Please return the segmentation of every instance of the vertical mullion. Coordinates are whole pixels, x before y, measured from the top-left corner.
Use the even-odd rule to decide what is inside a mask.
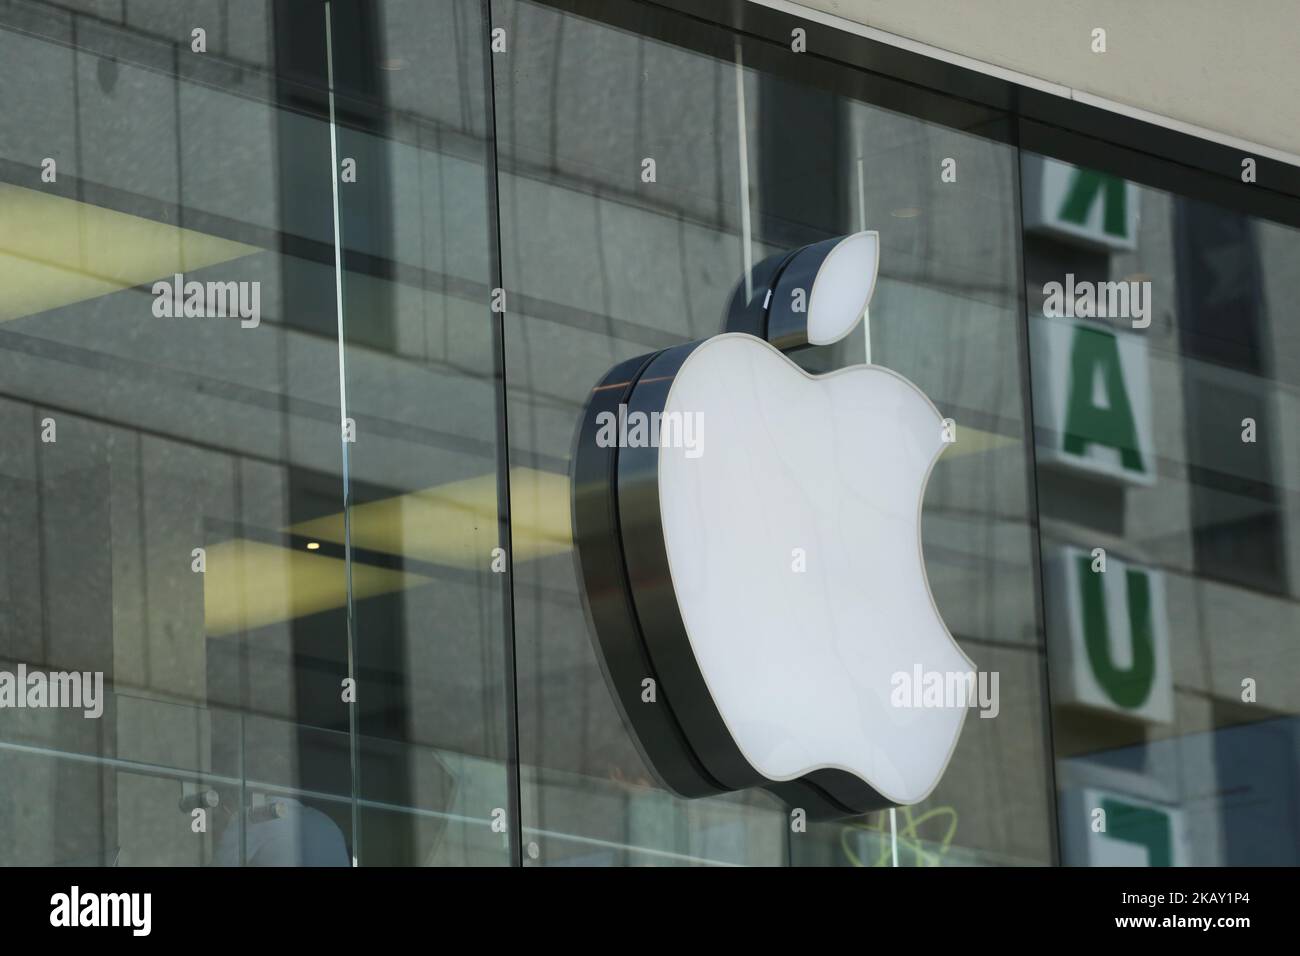
[[[510,835],[510,866],[521,867],[523,839],[519,744],[518,697],[510,488],[510,467],[506,365],[505,319],[509,304],[499,313],[491,311],[489,296],[488,314],[492,323],[494,355],[494,389],[497,417],[497,469],[498,541],[506,555],[506,573],[502,596],[504,627],[504,660],[506,673],[507,739],[507,817]],[[485,178],[489,232],[489,270],[494,288],[505,289],[502,267],[494,55],[491,50],[492,16],[491,0],[481,0],[481,39],[484,56],[486,163]]]
[[[1025,229],[1023,213],[1023,176],[1022,119],[1014,122],[1013,146],[1016,156],[1014,190],[1016,238],[1019,252],[1019,289],[1021,320],[1017,324],[1023,400],[1022,407],[1027,449],[1027,469],[1028,519],[1031,525],[1031,559],[1034,563],[1034,594],[1035,614],[1042,638],[1042,665],[1040,669],[1046,720],[1049,801],[1054,821],[1051,847],[1053,862],[1061,865],[1060,796],[1056,766],[1057,754],[1054,737],[1055,712],[1052,703],[1051,672],[1044,572],[1042,557],[1042,525],[1038,494],[1038,467],[1036,457],[1036,423],[1033,399],[1032,358],[1025,247]]]
[[[346,621],[347,671],[353,692],[352,700],[348,703],[351,801],[352,865],[358,867],[361,854],[361,830],[359,816],[360,773],[357,716],[358,691],[355,662],[355,623],[352,575],[350,464],[350,455],[346,433],[348,413],[346,382],[342,252],[338,181],[339,171],[335,106],[333,45],[330,1],[326,0],[324,7],[329,118],[333,228],[340,412],[339,433],[342,467],[345,580],[346,588]]]

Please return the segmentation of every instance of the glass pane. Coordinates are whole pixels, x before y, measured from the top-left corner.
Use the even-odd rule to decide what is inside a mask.
[[[135,2],[95,17],[47,3],[5,4],[0,21],[0,365],[5,386],[0,401],[0,696],[23,684],[22,705],[6,699],[0,736],[0,864],[243,865],[508,863],[508,729],[502,575],[490,566],[498,541],[496,368],[491,319],[482,13],[478,3],[293,4],[232,0],[218,9]],[[340,161],[338,212],[330,166]],[[328,44],[327,6],[340,42]]]
[[[503,269],[510,305],[506,342],[512,466],[531,470],[528,482],[512,482],[525,863],[890,865],[896,836],[900,865],[1051,861],[1053,824],[1030,505],[1014,152],[996,113],[944,105],[966,133],[894,112],[917,96],[876,77],[790,64],[789,52],[756,44],[736,48],[731,35],[669,17],[602,23],[527,2],[493,4],[494,22],[513,36],[546,37],[494,61],[499,140]],[[591,391],[618,362],[722,332],[729,301],[748,268],[769,256],[864,227],[881,233],[881,276],[869,315],[870,339],[860,330],[838,345],[791,355],[807,369],[822,372],[874,360],[912,379],[958,424],[958,440],[936,464],[926,494],[923,531],[926,566],[935,601],[957,641],[980,670],[1000,675],[1000,712],[991,720],[970,712],[947,774],[929,799],[894,816],[884,812],[792,829],[791,806],[762,789],[692,800],[676,796],[659,783],[624,724],[593,642],[569,539],[569,480],[575,431]],[[959,160],[958,186],[939,179],[944,157]],[[537,522],[537,537],[520,538],[523,518]]]
[[[0,862],[28,864],[349,864],[352,840],[347,708],[339,695],[347,656],[345,561],[339,549],[308,550],[295,524],[342,508],[337,338],[295,319],[309,308],[301,290],[334,284],[327,167],[302,168],[290,190],[276,176],[284,137],[328,142],[328,124],[278,107],[282,89],[269,10],[250,3],[228,22],[135,3],[127,22],[112,22],[43,4],[7,5],[0,26],[0,75],[7,94],[0,112],[0,290],[3,440],[3,659],[7,672],[77,673],[101,693],[92,716],[69,704],[77,688],[42,707],[6,710],[0,733]],[[324,200],[326,216],[303,215],[303,207]]]
[[[1296,768],[1300,676],[1295,520],[1297,483],[1294,413],[1300,369],[1292,309],[1300,231],[1207,201],[1126,180],[1114,170],[1086,168],[1028,152],[1023,156],[1026,264],[1045,584],[1063,863],[1093,865],[1294,865],[1300,860]]]

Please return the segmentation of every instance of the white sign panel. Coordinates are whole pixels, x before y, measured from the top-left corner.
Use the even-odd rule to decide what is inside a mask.
[[[1139,218],[1139,192],[1136,185],[1118,177],[1071,165],[1051,158],[1027,154],[1023,158],[1024,202],[1025,229],[1052,235],[1063,240],[1096,248],[1126,250],[1135,249]]]
[[[1061,465],[1119,481],[1147,485],[1154,484],[1156,476],[1147,345],[1142,336],[1087,320],[1035,317],[1030,322],[1034,409],[1037,422],[1037,454],[1039,463]]]
[[[1069,864],[1084,866],[1143,867],[1186,866],[1189,860],[1187,821],[1181,809],[1114,791],[1096,788],[1083,788],[1066,794],[1064,810],[1068,821],[1065,832]]]
[[[1114,556],[1071,547],[1060,547],[1047,559],[1045,573],[1054,664],[1053,693],[1057,702],[1082,706],[1151,723],[1167,723],[1173,721],[1173,685],[1164,579],[1163,573],[1129,564]]]

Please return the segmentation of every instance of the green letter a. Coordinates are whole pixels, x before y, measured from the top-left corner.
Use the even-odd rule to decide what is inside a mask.
[[[1090,443],[1118,449],[1124,469],[1140,473],[1145,471],[1138,446],[1135,423],[1122,373],[1116,337],[1105,329],[1077,326],[1072,344],[1064,430],[1064,451],[1083,457]],[[1093,403],[1093,385],[1100,374],[1107,399],[1106,408]]]

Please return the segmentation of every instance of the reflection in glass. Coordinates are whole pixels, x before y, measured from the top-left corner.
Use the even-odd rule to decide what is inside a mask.
[[[1298,628],[1292,523],[1288,516],[1297,488],[1290,414],[1297,392],[1295,344],[1286,333],[1300,236],[1295,230],[1055,159],[1025,153],[1026,263],[1043,556],[1063,863],[1096,865],[1294,865],[1300,857],[1296,779]],[[1150,299],[1150,315],[1105,307],[1139,286]],[[1074,290],[1068,316],[1046,298],[1053,282]]]
[[[887,813],[792,831],[791,809],[767,793],[750,791],[704,800],[682,800],[659,788],[622,724],[593,649],[571,554],[514,559],[525,864],[877,864],[882,833],[890,865],[897,841],[899,864],[1052,861],[1052,825],[1040,634],[1035,612],[1025,395],[1020,369],[1021,292],[1014,151],[998,139],[996,116],[971,108],[957,131],[871,104],[846,71],[842,95],[788,72],[790,58],[701,27],[680,32],[708,54],[524,1],[493,5],[494,19],[512,35],[563,38],[494,58],[504,273],[514,314],[505,338],[512,462],[565,481],[575,429],[589,390],[619,361],[721,332],[728,302],[747,265],[800,245],[863,229],[880,231],[882,274],[863,334],[791,357],[818,372],[874,360],[907,376],[959,423],[960,438],[935,465],[925,503],[924,546],[930,587],[951,632],[979,669],[1001,672],[1001,718],[970,718],[946,776],[932,796],[890,825]],[[949,192],[924,170],[956,154],[980,188]],[[533,509],[533,491],[511,487],[512,510]],[[902,107],[903,91],[882,83],[873,92]],[[655,159],[655,182],[641,178],[645,157]]]
[[[102,673],[106,700],[98,720],[66,708],[4,709],[0,727],[0,864],[205,865],[506,864],[509,835],[492,831],[493,809],[508,806],[502,578],[487,567],[497,540],[495,375],[489,310],[482,66],[449,87],[443,74],[448,48],[482,48],[477,3],[330,3],[337,43],[329,49],[321,4],[247,4],[208,28],[206,55],[189,55],[190,14],[157,8],[124,24],[42,3],[7,6],[0,16],[0,193],[0,536],[0,668]],[[337,65],[335,134],[362,171],[336,214],[331,181],[330,59]],[[381,75],[377,64],[399,51],[408,62],[402,77]],[[538,521],[537,547],[545,549],[549,527]],[[255,322],[230,307],[258,305]]]

